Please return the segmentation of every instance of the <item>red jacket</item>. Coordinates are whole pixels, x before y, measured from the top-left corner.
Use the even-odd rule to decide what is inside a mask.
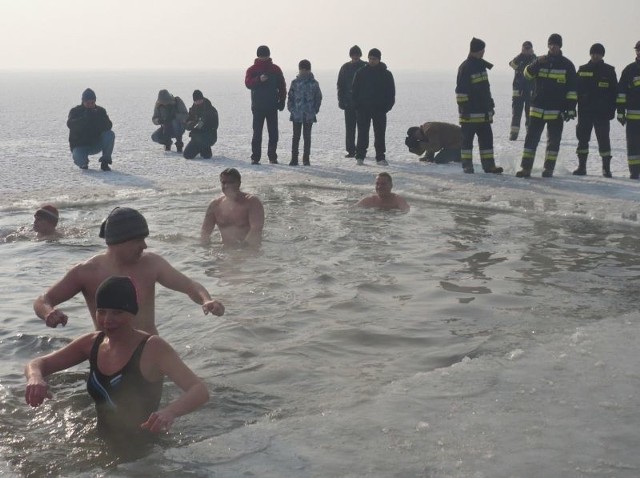
[[[253,65],[247,69],[245,77],[245,84],[247,88],[251,90],[252,108],[263,109],[279,108],[284,106],[286,99],[286,83],[282,72],[280,68],[272,62],[271,58],[265,59],[256,58]],[[261,74],[266,74],[268,78],[265,82],[260,80]]]

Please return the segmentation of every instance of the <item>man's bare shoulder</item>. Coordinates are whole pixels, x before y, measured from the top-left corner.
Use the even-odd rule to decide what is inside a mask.
[[[244,197],[244,200],[250,205],[262,205],[262,203],[260,199],[256,195],[249,193],[243,193]]]
[[[376,195],[372,195],[361,199],[355,206],[358,207],[362,207],[366,208],[373,207],[378,207],[380,202],[379,197]]]

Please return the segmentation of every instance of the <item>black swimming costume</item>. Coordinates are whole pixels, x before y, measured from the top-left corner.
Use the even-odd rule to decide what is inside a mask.
[[[98,430],[101,434],[106,433],[120,434],[121,432],[134,433],[140,432],[140,425],[146,421],[151,413],[158,409],[162,392],[162,380],[151,382],[145,379],[141,373],[139,364],[141,355],[145,345],[150,336],[146,336],[139,344],[126,364],[121,370],[111,375],[105,375],[100,372],[97,363],[98,350],[105,336],[102,331],[95,339],[90,356],[90,372],[87,382],[87,390],[95,402],[98,421]]]

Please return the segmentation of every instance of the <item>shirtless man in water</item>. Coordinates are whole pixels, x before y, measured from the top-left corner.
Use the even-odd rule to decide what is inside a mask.
[[[222,242],[225,247],[238,247],[247,246],[251,248],[258,248],[261,244],[264,221],[264,212],[263,205],[257,197],[240,191],[241,175],[235,168],[228,168],[220,173],[220,179],[223,196],[212,201],[207,209],[201,230],[201,243],[206,246],[210,243],[210,237],[216,225],[220,231]]]
[[[107,250],[75,266],[60,280],[34,301],[34,311],[48,326],[53,328],[66,325],[68,318],[64,312],[55,307],[82,292],[96,329],[98,329],[95,298],[98,287],[106,278],[114,275],[129,276],[134,282],[138,296],[139,310],[134,322],[134,327],[150,334],[158,334],[155,322],[155,286],[156,282],[167,288],[187,294],[193,301],[202,306],[203,312],[219,316],[223,315],[225,309],[222,303],[212,299],[207,290],[199,283],[192,280],[172,267],[166,260],[156,254],[144,251],[147,247],[145,239],[150,233],[145,219],[137,210],[123,207],[114,209],[103,223],[99,235],[106,240]]]
[[[375,188],[376,190],[376,194],[363,198],[355,206],[367,208],[377,208],[385,210],[399,209],[403,212],[407,212],[410,208],[409,204],[400,196],[391,192],[392,188],[392,178],[387,172],[382,172],[376,178]]]

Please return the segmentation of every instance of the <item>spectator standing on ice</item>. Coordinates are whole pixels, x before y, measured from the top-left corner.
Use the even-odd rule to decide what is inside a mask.
[[[552,178],[560,146],[564,121],[575,120],[577,95],[576,88],[576,71],[572,62],[562,54],[562,37],[555,33],[548,38],[548,54],[539,57],[526,67],[524,72],[526,79],[534,81],[530,112],[530,121],[525,140],[524,149],[521,161],[521,170],[516,173],[517,177],[526,178],[530,177],[538,144],[545,126],[547,127],[547,142],[544,166],[542,177]]]
[[[369,143],[369,129],[373,122],[375,157],[378,165],[388,166],[385,155],[386,151],[385,137],[387,122],[387,114],[395,104],[395,85],[393,75],[387,68],[386,64],[381,61],[381,53],[379,49],[373,47],[368,54],[368,63],[356,72],[353,83],[352,99],[356,109],[358,137],[356,147],[356,161],[358,165],[363,165]]]
[[[487,71],[494,66],[483,59],[485,51],[485,42],[474,37],[470,43],[470,50],[467,58],[459,67],[457,76],[456,97],[459,113],[459,120],[462,132],[462,149],[461,153],[463,172],[468,173],[474,173],[472,154],[474,138],[477,134],[481,162],[484,172],[498,174],[503,172],[503,168],[495,166],[493,143],[493,134],[491,125],[493,121],[494,109],[494,101],[491,94]]]
[[[152,120],[153,124],[160,126],[152,135],[151,140],[165,146],[165,151],[170,151],[173,142],[172,139],[175,138],[176,151],[180,153],[183,151],[183,143],[182,139],[185,129],[185,122],[188,116],[188,112],[186,106],[180,97],[175,97],[165,89],[159,91],[157,100],[154,109]]]
[[[266,120],[269,137],[267,153],[270,164],[277,164],[278,124],[278,110],[283,111],[285,107],[287,96],[285,79],[280,68],[271,61],[269,48],[263,45],[257,48],[257,56],[252,66],[247,69],[245,77],[245,86],[251,90],[251,106],[253,118],[253,130],[251,164],[260,164],[262,143],[262,132]]]
[[[337,85],[338,104],[340,109],[344,110],[345,126],[345,145],[347,153],[345,158],[354,158],[356,154],[356,130],[357,122],[355,106],[352,98],[353,80],[357,71],[367,64],[361,59],[362,52],[359,46],[355,45],[349,50],[350,61],[342,65],[339,71]]]
[[[590,62],[579,67],[577,74],[577,93],[578,97],[577,106],[578,120],[576,130],[578,144],[576,152],[578,157],[579,164],[577,169],[573,171],[573,175],[586,175],[586,166],[592,129],[594,129],[598,143],[600,155],[602,159],[602,173],[604,177],[612,177],[610,166],[611,159],[610,130],[610,121],[615,117],[617,93],[618,89],[616,72],[613,66],[606,64],[603,60],[605,49],[602,44],[596,43],[590,47]]]
[[[531,92],[531,83],[524,76],[524,68],[536,58],[531,41],[525,41],[522,45],[520,53],[508,64],[515,72],[514,74],[512,96],[512,119],[509,140],[514,141],[518,138],[523,110],[525,114],[525,126],[528,127]]]
[[[190,131],[189,135],[191,139],[185,148],[183,155],[185,159],[193,159],[199,154],[202,158],[207,159],[212,158],[212,152],[211,147],[217,142],[217,129],[219,124],[218,113],[209,100],[205,98],[200,90],[194,90],[192,97],[194,102],[188,113],[188,117],[186,121],[186,129]]]
[[[302,132],[303,140],[303,165],[310,165],[310,157],[311,135],[313,123],[317,121],[316,115],[319,112],[322,100],[322,94],[318,83],[311,71],[311,65],[309,61],[305,59],[300,61],[298,66],[299,70],[299,74],[292,82],[289,90],[288,97],[287,108],[290,113],[290,120],[293,124],[292,151],[292,155],[289,166],[298,166],[299,149],[300,137]]]
[[[112,153],[116,136],[112,130],[112,124],[105,109],[96,105],[96,95],[92,89],[88,88],[82,93],[81,104],[71,109],[68,116],[67,125],[69,129],[69,141],[74,163],[81,169],[88,170],[89,155],[103,153],[99,160],[102,171],[111,171],[110,165],[112,161]]]
[[[626,123],[626,136],[628,165],[631,179],[640,179],[640,81],[637,80],[640,78],[640,40],[635,45],[636,60],[632,63],[626,66],[622,72],[618,87],[617,110],[617,119],[624,127]]]

